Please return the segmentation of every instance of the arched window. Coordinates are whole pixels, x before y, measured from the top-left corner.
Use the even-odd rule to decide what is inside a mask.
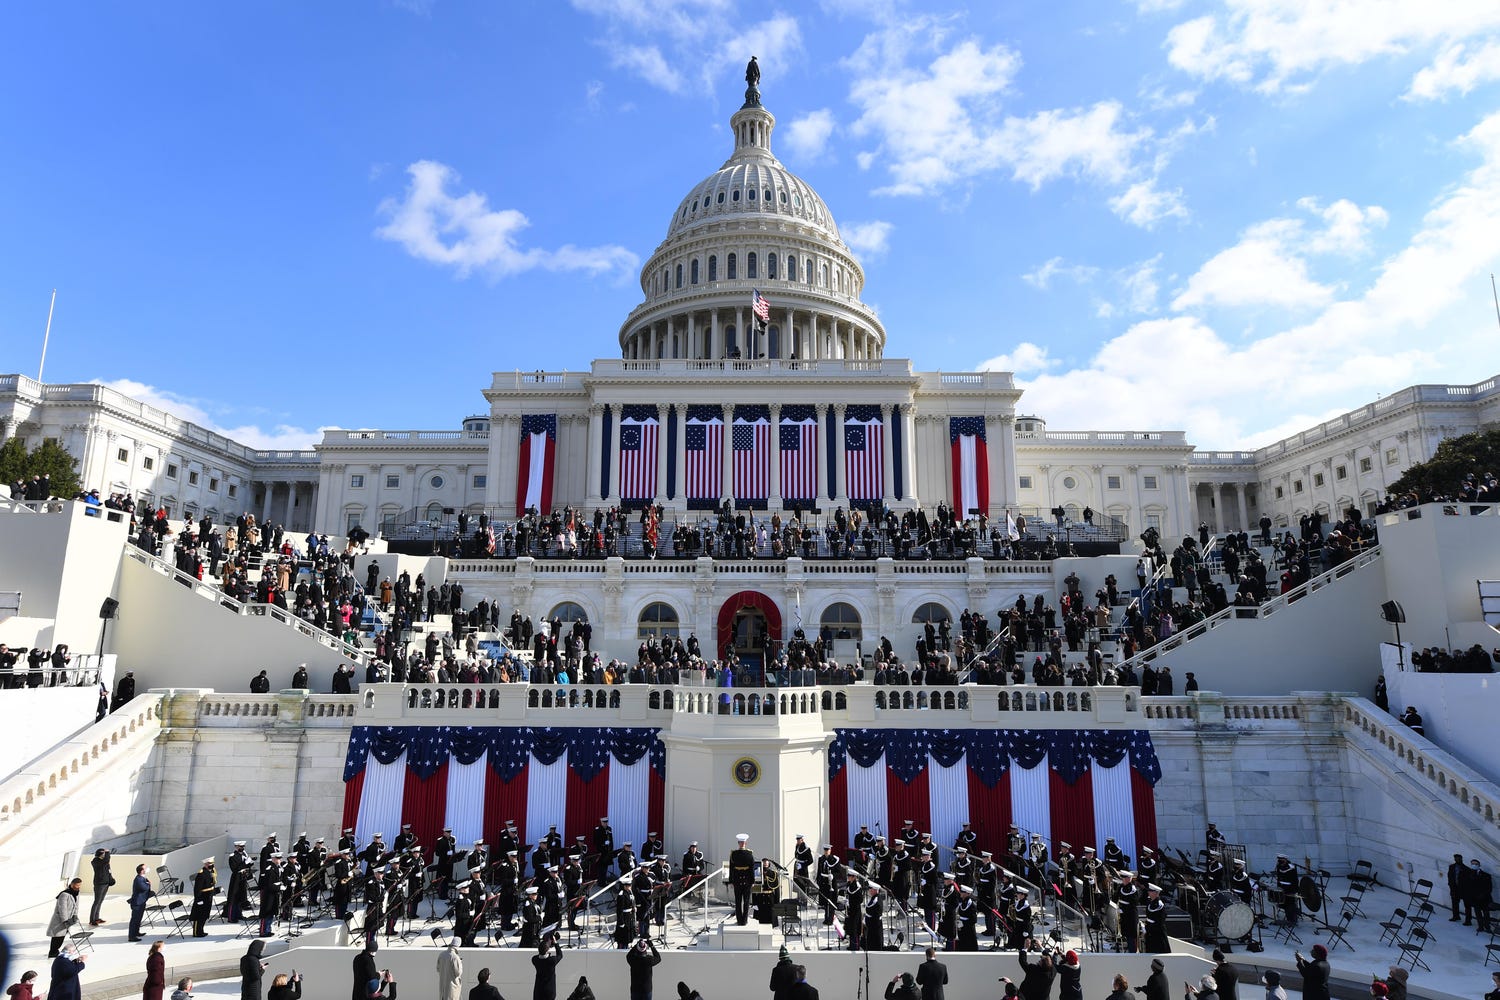
[[[777,278],[777,262],[778,258],[776,254],[768,254],[766,260],[767,280],[773,280]]]
[[[695,285],[699,283],[699,260],[695,258],[691,261],[690,268],[690,282]]]
[[[837,602],[824,609],[820,618],[820,628],[827,628],[835,639],[862,639],[862,624],[859,612],[851,605],[845,602]]]
[[[725,347],[726,356],[732,354],[736,347],[736,327],[731,324],[724,327]]]
[[[683,267],[680,263],[676,265],[675,278],[675,287],[681,288],[683,284]]]
[[[737,280],[737,255],[732,253],[727,256],[727,278],[730,280]]]
[[[753,251],[747,255],[747,278],[752,279],[756,279],[758,275],[757,272],[757,256]]]
[[[821,284],[824,288],[829,286],[829,270],[828,265],[824,263],[821,269]]]
[[[668,604],[661,602],[654,602],[642,610],[638,619],[638,637],[642,639],[668,637],[676,637],[679,633],[679,620],[677,612]]]
[[[809,285],[813,284],[814,273],[813,262],[811,258],[805,258],[804,263],[804,280]]]
[[[770,325],[767,329],[767,357],[772,358],[776,358],[780,356],[780,333],[779,326],[775,325]]]
[[[792,255],[788,255],[787,260],[787,280],[794,282],[797,280],[797,259]]]
[[[925,625],[929,622],[936,624],[942,621],[951,621],[952,617],[951,612],[944,606],[937,602],[925,602],[914,611],[912,618],[912,623]]]
[[[548,614],[548,620],[557,619],[566,625],[570,624],[575,621],[587,621],[587,614],[581,606],[574,602],[562,602],[555,606]]]
[[[427,506],[426,513],[426,520],[430,523],[435,521],[441,523],[444,519],[444,509],[442,503],[437,501],[433,501]]]
[[[708,259],[708,282],[718,281],[717,259],[716,255],[711,255]]]

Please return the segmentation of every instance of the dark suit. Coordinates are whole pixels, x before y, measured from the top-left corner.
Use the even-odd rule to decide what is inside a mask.
[[[788,1000],[819,1000],[819,991],[814,987],[804,981],[793,984],[788,994]]]
[[[737,924],[743,926],[748,922],[752,890],[754,882],[754,855],[748,849],[738,848],[731,852],[729,860],[729,877],[734,891],[736,920]]]
[[[783,959],[773,968],[768,989],[773,993],[772,1000],[790,1000],[792,987],[796,984],[795,975],[795,966],[790,959]]]
[[[922,1000],[944,1000],[944,987],[948,982],[948,972],[945,965],[935,959],[928,959],[919,966],[916,976],[916,981],[921,989]]]
[[[370,981],[379,978],[379,971],[374,955],[366,950],[361,950],[354,958],[352,963],[353,977],[352,1000],[367,1000],[368,994],[367,988]]]

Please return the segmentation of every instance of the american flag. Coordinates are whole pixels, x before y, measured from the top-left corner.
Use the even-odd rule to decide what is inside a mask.
[[[622,418],[620,434],[620,499],[635,500],[654,498],[656,493],[656,478],[658,423],[656,419],[637,420]]]
[[[723,421],[721,417],[705,420],[689,417],[685,432],[685,497],[690,500],[703,499],[717,501],[722,497],[723,443]]]
[[[872,418],[863,414],[856,417],[846,414],[844,432],[846,489],[849,500],[879,500],[884,496],[883,439],[883,426],[877,409]]]
[[[802,419],[794,419],[783,416],[780,428],[780,481],[782,497],[786,500],[814,501],[817,494],[816,444],[818,429],[815,417],[810,414]]]
[[[760,294],[757,289],[752,292],[752,311],[757,318],[763,323],[768,323],[770,316],[770,302]]]
[[[732,431],[732,440],[734,471],[734,495],[737,500],[767,500],[769,492],[769,419],[763,415],[750,422],[735,421]]]

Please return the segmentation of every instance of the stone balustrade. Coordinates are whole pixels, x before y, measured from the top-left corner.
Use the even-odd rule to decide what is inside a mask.
[[[5,838],[9,823],[27,822],[53,801],[57,801],[115,757],[130,748],[153,742],[162,727],[162,696],[155,693],[139,695],[126,706],[39,757],[0,785],[0,842]]]

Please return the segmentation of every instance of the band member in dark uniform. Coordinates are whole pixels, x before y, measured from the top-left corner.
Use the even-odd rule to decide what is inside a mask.
[[[393,851],[403,854],[412,844],[416,842],[416,836],[412,833],[410,823],[404,823],[401,827],[401,831],[397,836],[393,844]]]
[[[610,868],[615,856],[615,848],[612,828],[610,827],[608,817],[600,818],[599,824],[594,828],[592,838],[593,854],[597,864],[596,881],[602,884],[607,881]]]
[[[1300,916],[1300,898],[1298,894],[1299,878],[1296,870],[1286,855],[1278,855],[1274,875],[1281,900],[1285,922],[1289,925],[1296,925]]]
[[[891,860],[891,889],[896,899],[904,905],[910,902],[912,885],[913,867],[916,860],[911,854],[904,840],[898,840],[896,848]]]
[[[1140,856],[1136,871],[1139,878],[1143,883],[1148,884],[1155,881],[1160,869],[1160,863],[1154,850],[1149,847],[1140,847],[1138,852]]]
[[[353,867],[348,852],[341,849],[335,853],[332,868],[333,883],[331,892],[335,919],[342,920],[348,919],[348,908],[352,892]]]
[[[454,903],[450,912],[453,920],[452,937],[458,939],[461,947],[473,947],[473,933],[474,915],[471,911],[470,899],[467,892],[468,880],[455,884]]]
[[[892,854],[884,836],[877,836],[873,847],[870,853],[870,862],[868,868],[868,875],[883,887],[889,888],[891,877],[891,858]]]
[[[616,911],[615,915],[616,921],[614,932],[614,939],[618,949],[628,949],[636,938],[638,927],[636,916],[636,909],[633,892],[621,885],[616,891],[615,896]]]
[[[520,900],[520,874],[516,863],[517,851],[509,850],[496,862],[495,871],[497,905],[503,931],[508,933],[515,929]]]
[[[962,886],[973,886],[974,862],[968,855],[967,848],[959,847],[955,849],[955,855],[952,867],[956,883]]]
[[[381,833],[375,833],[371,842],[360,853],[359,858],[366,866],[366,871],[378,867],[383,867],[386,850]]]
[[[874,842],[874,837],[868,830],[867,825],[862,824],[858,833],[855,834],[852,845],[855,851],[864,854],[873,848]]]
[[[863,922],[863,939],[866,950],[884,950],[883,911],[883,902],[878,885],[872,884],[868,886],[864,901]]]
[[[456,850],[456,841],[451,829],[445,827],[434,845],[432,855],[434,872],[433,877],[435,889],[440,897],[446,897],[451,880],[453,861]]]
[[[280,851],[276,833],[272,833],[267,838],[259,852],[259,860],[258,871],[263,873],[269,866],[272,855]]]
[[[194,894],[190,912],[193,937],[207,937],[206,924],[211,914],[213,897],[218,892],[214,858],[204,858],[200,871],[195,874],[193,881]]]
[[[537,947],[540,939],[541,917],[542,911],[538,900],[539,886],[532,885],[526,888],[521,906],[521,917],[520,947],[527,948]],[[621,892],[616,895],[628,895],[628,893]]]
[[[1225,865],[1222,856],[1218,851],[1210,852],[1204,875],[1205,888],[1211,891],[1216,891],[1225,887],[1227,879]]]
[[[1235,859],[1232,873],[1230,877],[1229,888],[1241,901],[1249,905],[1253,902],[1254,885],[1246,870],[1246,862],[1242,859]]]
[[[824,912],[823,924],[827,926],[833,924],[837,902],[837,887],[835,877],[840,864],[838,857],[833,852],[833,844],[823,844],[823,855],[818,858],[816,872],[817,885]]]
[[[748,847],[748,835],[742,833],[736,837],[737,846],[729,855],[729,877],[734,895],[735,912],[737,925],[743,926],[748,923],[752,892],[755,879],[755,859]]]
[[[640,857],[642,862],[648,862],[653,861],[665,853],[664,843],[658,836],[656,832],[648,832],[647,839],[643,844]]]
[[[945,950],[951,951],[957,949],[957,911],[962,898],[961,888],[951,872],[944,872],[940,897],[941,915],[938,933],[947,941]]]
[[[1018,887],[1013,890],[1013,901],[1010,907],[1009,928],[1007,948],[1019,951],[1023,948],[1027,939],[1031,936],[1032,924],[1032,908],[1027,890],[1023,887]]]
[[[245,841],[236,841],[234,851],[228,859],[230,874],[224,907],[224,918],[230,923],[240,923],[249,908],[249,883],[251,862],[245,850]]]
[[[969,886],[960,886],[961,898],[956,911],[957,925],[957,952],[978,952],[976,928],[978,909],[975,900],[975,890]]]
[[[585,878],[581,862],[582,854],[570,852],[562,871],[562,886],[567,899],[567,917],[569,930],[575,931],[579,929],[577,921],[578,913],[584,904],[583,893],[583,886]]]
[[[700,880],[706,869],[705,857],[701,852],[697,841],[692,841],[683,856],[681,866],[681,873],[685,888],[690,888]]]
[[[318,837],[307,854],[305,871],[307,872],[306,887],[309,905],[315,908],[320,905],[322,892],[327,888],[327,869],[328,853],[324,838]]]
[[[659,926],[666,927],[666,906],[672,883],[672,879],[669,861],[665,855],[659,855],[652,867],[653,887],[652,921]]]
[[[1125,940],[1127,953],[1135,953],[1139,951],[1139,906],[1141,899],[1141,889],[1134,877],[1134,873],[1127,870],[1120,873],[1120,883],[1117,889],[1117,901],[1119,908],[1120,931]]]
[[[994,921],[996,901],[996,891],[1001,869],[994,863],[992,852],[984,851],[981,856],[981,861],[975,871],[975,887],[978,907],[984,919],[984,936],[993,938],[995,931]]]
[[[383,866],[375,866],[366,877],[364,895],[365,899],[364,932],[367,947],[376,941],[383,921],[385,905],[385,890],[381,877],[384,872]]]
[[[844,927],[848,950],[860,951],[863,929],[864,896],[856,873],[853,869],[846,867],[846,882],[843,893],[846,900],[844,915]]]
[[[924,917],[924,921],[930,930],[936,931],[939,906],[939,895],[942,878],[931,852],[923,852],[921,864],[917,877],[917,895],[918,905]]]
[[[795,839],[796,841],[793,858],[793,868],[794,884],[810,897],[814,895],[814,888],[810,873],[815,861],[814,855],[811,848],[805,841],[804,835],[798,834]]]
[[[962,829],[956,837],[954,845],[955,852],[961,846],[972,856],[977,855],[978,841],[978,834],[973,831],[969,822],[965,821],[962,825]]]
[[[1166,929],[1166,903],[1161,897],[1161,887],[1151,883],[1148,887],[1148,900],[1145,907],[1144,919],[1145,925],[1144,952],[1162,954],[1170,950]]]
[[[341,832],[341,836],[338,842],[338,849],[343,852],[348,856],[352,858],[356,852],[356,846],[353,828],[346,828]]]
[[[615,852],[614,861],[616,869],[622,878],[634,870],[637,865],[637,860],[631,841],[626,841],[620,849]]]
[[[1127,865],[1129,860],[1113,838],[1108,837],[1103,852],[1103,860],[1113,869],[1117,871],[1124,869]]]

